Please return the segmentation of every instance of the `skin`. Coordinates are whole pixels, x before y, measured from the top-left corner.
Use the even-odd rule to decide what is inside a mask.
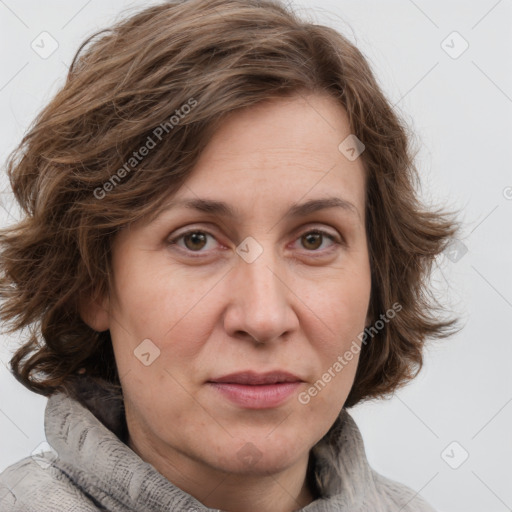
[[[130,447],[165,477],[209,507],[238,512],[288,512],[299,509],[314,500],[305,477],[310,448],[331,428],[349,393],[356,373],[358,354],[306,405],[297,396],[312,386],[351,345],[368,322],[371,279],[365,224],[365,180],[362,160],[349,161],[337,147],[351,132],[345,110],[329,96],[316,93],[266,102],[231,114],[216,133],[185,184],[172,199],[199,198],[223,200],[240,212],[232,218],[175,207],[164,212],[150,224],[141,221],[120,232],[114,240],[112,251],[115,284],[108,297],[89,302],[82,312],[83,319],[98,331],[110,329],[116,360],[124,392]],[[303,380],[294,394],[278,407],[256,410],[235,405],[208,384],[207,380],[249,368],[260,373],[280,369],[296,374]],[[333,196],[351,202],[355,209],[329,208],[296,218],[284,217],[291,204]],[[254,238],[263,252],[250,264],[235,251],[248,235]],[[159,348],[159,356],[146,367],[133,353],[145,338]],[[338,239],[304,236],[317,228]],[[199,231],[199,238],[179,236],[190,229]],[[256,455],[251,463],[239,455],[248,450]]]

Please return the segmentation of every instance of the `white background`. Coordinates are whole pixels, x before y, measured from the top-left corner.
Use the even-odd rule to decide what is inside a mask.
[[[362,432],[370,464],[378,471],[419,491],[440,512],[500,512],[512,509],[512,345],[508,321],[512,316],[512,227],[512,125],[512,1],[483,0],[470,2],[451,0],[313,0],[309,2],[292,2],[306,15],[340,30],[359,46],[369,60],[385,92],[416,133],[421,147],[418,158],[423,184],[422,195],[426,202],[440,203],[462,210],[463,230],[461,240],[468,252],[440,256],[434,282],[447,306],[462,317],[463,331],[447,340],[430,345],[421,376],[389,400],[368,403],[351,410]],[[0,159],[3,164],[35,116],[63,83],[71,59],[85,36],[110,24],[124,9],[152,3],[115,0],[66,1],[0,0]],[[23,388],[9,373],[6,366],[18,337],[0,337],[0,471],[29,453],[44,440],[43,416],[46,399]],[[13,221],[18,212],[6,191],[5,170],[1,168],[0,227]],[[59,45],[51,56],[43,60],[30,46],[43,30],[49,32]],[[470,456],[457,470],[447,464],[459,464],[465,450]],[[458,57],[466,40],[470,47]]]

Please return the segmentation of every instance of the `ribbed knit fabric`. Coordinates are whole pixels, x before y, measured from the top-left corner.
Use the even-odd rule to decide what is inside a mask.
[[[42,459],[26,458],[7,468],[0,476],[0,512],[94,512],[99,511],[122,512],[219,512],[205,506],[169,481],[150,464],[143,461],[123,440],[124,412],[120,400],[80,401],[64,393],[56,393],[49,398],[45,413],[45,429],[47,440],[59,457],[47,451]],[[313,449],[315,457],[314,475],[321,497],[300,511],[309,512],[435,512],[432,508],[408,487],[383,477],[371,469],[366,458],[363,441],[358,428],[348,412],[344,410],[328,433]]]

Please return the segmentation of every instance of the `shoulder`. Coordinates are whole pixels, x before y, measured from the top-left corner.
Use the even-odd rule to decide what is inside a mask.
[[[376,489],[380,499],[387,505],[386,512],[436,512],[420,495],[419,493],[403,484],[385,477],[373,470],[372,471]]]
[[[0,475],[0,511],[5,512],[98,512],[99,508],[73,483],[65,473],[54,465],[50,455],[43,454],[36,460],[29,456],[6,468]]]

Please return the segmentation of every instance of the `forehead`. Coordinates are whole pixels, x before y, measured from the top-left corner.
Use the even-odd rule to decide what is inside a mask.
[[[190,197],[195,192],[202,196],[216,192],[226,196],[251,198],[266,192],[274,193],[279,189],[278,197],[294,204],[309,191],[323,196],[335,190],[350,195],[353,201],[363,201],[364,189],[364,167],[361,157],[351,162],[339,149],[340,143],[351,134],[346,110],[329,95],[310,95],[276,99],[233,113],[224,120],[201,155],[184,188],[177,194],[177,198]]]
[[[280,215],[300,216],[327,208],[335,208],[364,222],[365,172],[361,157],[351,162],[339,149],[340,143],[350,135],[348,117],[343,107],[328,95],[310,95],[276,99],[235,112],[224,119],[201,155],[195,167],[180,190],[167,200],[159,214],[173,208],[195,210],[227,217],[241,218],[248,215],[265,215],[279,206]]]
[[[300,95],[283,98],[274,98],[250,107],[235,111],[223,119],[198,161],[199,168],[206,159],[209,164],[216,162],[222,165],[228,164],[232,159],[242,157],[249,165],[253,162],[271,168],[274,161],[279,165],[287,162],[300,167],[303,161],[306,168],[317,165],[319,171],[326,171],[325,164],[341,156],[339,145],[351,132],[347,114],[343,106],[327,93],[319,94],[310,93],[306,96]]]

